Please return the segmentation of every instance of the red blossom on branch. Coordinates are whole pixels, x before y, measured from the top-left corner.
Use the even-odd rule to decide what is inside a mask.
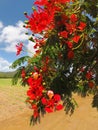
[[[73,59],[74,57],[74,52],[71,50],[70,50],[67,55],[68,57],[68,59]]]
[[[21,52],[23,47],[23,43],[20,43],[16,45],[17,52],[16,55],[19,55]]]
[[[43,105],[47,105],[48,102],[46,98],[44,96],[41,100],[41,101]]]
[[[86,28],[86,23],[82,22],[81,21],[78,27],[80,30],[84,30],[85,26]]]
[[[72,49],[73,45],[73,43],[69,41],[68,40],[67,44],[70,49]]]
[[[63,105],[59,103],[61,100],[61,96],[58,94],[53,94],[53,91],[49,90],[48,93],[49,91],[49,95],[50,93],[49,98],[50,99],[42,98],[42,102],[44,106],[45,104],[45,111],[49,113],[52,112],[54,112],[56,110],[61,110],[63,107]],[[51,98],[50,98],[50,94],[51,96],[52,94]]]
[[[80,36],[79,35],[75,35],[72,39],[75,43],[78,43],[80,39]]]
[[[37,5],[43,6],[44,4],[44,6],[48,4],[50,2],[47,0],[37,0],[33,3],[36,5]]]
[[[70,17],[71,22],[74,23],[72,22],[77,22],[78,19],[76,14],[72,14]]]
[[[56,106],[56,110],[62,110],[63,109],[63,105],[61,104],[60,104]]]
[[[70,2],[72,0],[38,0],[34,2],[34,4],[42,6],[48,6],[49,4],[53,5],[54,4],[59,4],[57,3],[61,4],[65,4],[66,2]]]
[[[65,23],[66,28],[70,35],[75,32],[76,32],[76,24],[72,23],[74,24]]]
[[[89,81],[88,84],[89,87],[92,88],[93,88],[95,84],[94,83],[93,81]]]
[[[24,79],[26,75],[25,69],[23,68],[21,72],[21,77]]]
[[[90,71],[89,70],[86,74],[86,79],[89,80],[92,78],[92,72]]]
[[[63,31],[59,33],[59,37],[60,36],[64,38],[68,38],[68,32],[67,31]]]
[[[50,15],[50,12],[46,11],[48,10],[44,10],[44,11],[39,9],[39,11],[36,11],[36,10],[32,13],[34,14],[30,14],[32,15],[27,17],[28,18],[29,26],[28,26],[31,30],[31,31],[35,33],[39,33],[50,27],[52,27],[52,23],[54,16],[54,11],[53,9]]]

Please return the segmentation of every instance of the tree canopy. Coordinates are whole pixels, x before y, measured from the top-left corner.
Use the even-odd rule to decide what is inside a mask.
[[[12,63],[12,68],[19,67],[16,75],[14,78],[14,82],[21,74],[22,83],[24,85],[28,84],[29,88],[27,92],[27,98],[26,102],[30,104],[34,112],[31,118],[31,122],[36,123],[40,118],[40,113],[44,114],[47,112],[52,112],[56,110],[61,110],[63,107],[66,113],[73,113],[76,105],[77,105],[73,98],[72,94],[77,93],[82,96],[86,96],[90,93],[94,95],[95,98],[98,93],[98,0],[35,0],[34,5],[32,8],[32,13],[28,15],[29,14],[25,12],[24,14],[27,20],[24,23],[24,27],[31,31],[32,34],[28,40],[29,40],[36,44],[34,46],[35,50],[35,54],[30,57],[26,56],[22,57],[16,61]],[[17,55],[19,55],[23,49],[24,46],[23,43],[20,43],[16,46],[17,50]],[[27,62],[25,66],[22,65]],[[98,104],[94,106],[98,106]]]

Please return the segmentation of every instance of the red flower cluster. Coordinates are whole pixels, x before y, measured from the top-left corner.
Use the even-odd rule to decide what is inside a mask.
[[[51,15],[49,11],[48,13],[48,11],[43,9],[44,10],[39,9],[39,11],[34,10],[36,11],[32,12],[34,13],[30,15],[32,16],[27,16],[26,14],[27,19],[28,17],[28,22],[29,24],[25,27],[32,29],[30,30],[34,33],[39,33],[47,29],[48,28],[49,29],[50,28],[54,28],[52,27],[52,23],[54,16],[54,8],[51,13]]]
[[[31,107],[33,110],[33,114],[34,118],[36,118],[40,115],[38,109],[38,104],[43,96],[45,96],[43,94],[45,89],[43,85],[42,84],[42,75],[37,72],[32,72],[31,78],[30,76],[27,80],[27,82],[29,86],[29,90],[27,91],[27,95],[28,97],[26,101],[27,102],[31,105]]]
[[[32,32],[37,33],[42,33],[40,32],[44,31],[48,29],[49,30],[53,29],[54,25],[55,21],[54,23],[55,15],[56,13],[61,11],[62,10],[60,6],[58,5],[63,4],[64,4],[68,2],[71,2],[71,0],[36,0],[34,3],[36,6],[37,4],[38,10],[34,10],[34,11],[31,15],[31,16],[26,15],[26,16],[28,19],[28,23],[26,27],[31,29]],[[76,22],[77,18],[78,17],[73,14],[71,17],[72,23],[73,21]]]
[[[29,77],[27,81],[28,85],[30,86],[28,91],[27,92],[28,97],[29,95],[30,100],[37,100],[35,101],[39,100],[40,100],[40,99],[43,95],[44,88],[42,84],[42,75],[37,73],[38,72],[34,72],[32,75],[32,77]]]
[[[53,91],[48,91],[47,93],[47,91],[43,85],[42,86],[43,82],[43,79],[41,74],[37,72],[32,72],[31,78],[30,76],[27,80],[27,82],[29,86],[29,90],[27,92],[27,97],[28,95],[27,102],[30,103],[31,107],[33,110],[33,117],[36,118],[39,116],[40,116],[40,110],[39,112],[40,105],[43,106],[44,110],[44,111],[49,112],[53,112],[55,110],[61,110],[63,107],[64,106],[60,103],[59,103],[61,100],[61,98],[59,94],[54,94]]]
[[[68,50],[69,50],[67,55],[68,57],[68,59],[73,59],[74,57],[74,52],[72,48],[74,48],[74,46],[77,46],[75,45],[81,42],[81,33],[78,32],[81,32],[85,29],[86,25],[85,23],[80,21],[79,23],[78,16],[75,14],[70,14],[72,15],[68,16],[67,15],[62,13],[60,16],[60,19],[56,19],[56,23],[55,25],[57,29],[59,26],[59,30],[58,35],[60,39],[61,43],[67,44],[68,48]],[[63,31],[62,32],[62,28],[60,32],[60,27],[63,27]]]
[[[73,13],[69,15],[65,13],[63,7],[62,9],[63,4],[66,5],[66,3],[74,2],[74,0],[36,0],[33,4],[37,6],[37,8],[30,16],[26,15],[27,19],[28,17],[28,22],[26,27],[32,29],[30,30],[34,33],[40,33],[44,32],[43,35],[43,40],[46,36],[46,33],[49,37],[49,31],[50,33],[52,29],[57,29],[58,35],[59,38],[61,43],[63,43],[67,44],[68,48],[68,55],[67,53],[68,59],[70,59],[74,58],[74,53],[73,49],[75,45],[76,48],[76,44],[80,43],[81,41],[81,34],[85,28],[86,27],[86,23],[83,23],[85,22],[79,20],[77,13]],[[41,42],[37,40],[36,39],[36,43],[34,47],[35,48],[39,47],[39,48],[43,46],[47,42]],[[40,50],[41,49],[37,50],[37,54],[40,54]],[[62,13],[59,13],[60,12]]]
[[[49,90],[47,94],[48,95],[48,99],[47,97],[43,97],[41,100],[41,101],[44,106],[44,110],[49,113],[54,111],[55,110],[61,110],[63,107],[64,106],[60,103],[59,103],[61,100],[61,98],[59,94],[54,94],[53,91]]]

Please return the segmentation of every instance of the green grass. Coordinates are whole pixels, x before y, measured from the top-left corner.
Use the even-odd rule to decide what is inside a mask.
[[[19,82],[15,85],[12,84],[12,78],[0,78],[0,87],[5,86],[15,86],[13,87],[17,86],[21,86],[21,84]]]
[[[28,87],[27,86],[25,87],[20,85],[22,84],[19,83],[15,85],[12,85],[12,79],[11,78],[7,78],[3,79],[5,78],[0,78],[0,90],[2,88],[3,89],[7,89],[5,88],[9,89],[7,88],[13,89],[13,88],[17,90],[17,91],[20,90],[18,91],[27,90]]]
[[[13,79],[9,78],[0,78],[0,87],[3,86],[11,86],[12,85],[12,81],[11,80]]]

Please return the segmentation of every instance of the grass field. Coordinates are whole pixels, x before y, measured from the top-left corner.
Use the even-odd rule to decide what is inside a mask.
[[[7,78],[3,79],[5,78],[0,78],[0,87],[3,86],[11,86],[12,82],[11,81],[12,79],[11,78]]]

